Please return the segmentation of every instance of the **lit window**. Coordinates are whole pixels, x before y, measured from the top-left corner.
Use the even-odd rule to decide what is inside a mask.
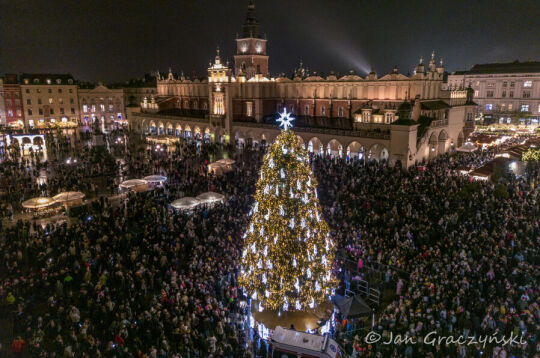
[[[478,97],[479,95],[479,90],[475,90],[474,97]]]
[[[491,98],[494,96],[494,91],[492,90],[488,90],[486,96],[486,97]]]
[[[532,87],[532,81],[530,80],[526,81],[524,81],[523,86],[524,88],[528,88]]]
[[[59,104],[63,104],[64,102],[63,103],[63,98],[59,98]]]
[[[83,105],[83,112],[86,113],[88,112],[88,107],[85,103],[85,105]]]
[[[322,106],[321,109],[321,115],[324,116],[326,115],[326,111],[325,106]]]
[[[529,105],[527,104],[522,104],[521,107],[521,112],[528,112],[529,110]]]
[[[491,87],[489,88],[494,87],[494,83],[492,82],[488,82],[487,85],[487,87]]]
[[[501,103],[501,111],[504,112],[506,107],[507,106],[503,103],[502,105]]]
[[[252,117],[253,115],[253,102],[246,102],[246,116],[248,117]]]
[[[307,104],[304,109],[304,115],[309,115],[309,107]]]
[[[493,107],[493,105],[491,104],[486,104],[485,108],[487,111],[491,111]]]
[[[538,111],[540,114],[540,103],[538,106]]]
[[[91,110],[93,112],[97,111],[96,110],[96,106],[94,105],[92,105]]]
[[[105,111],[105,105],[104,104],[100,104],[100,108],[102,112]]]
[[[49,104],[52,104],[53,102],[53,98],[49,98],[48,100]]]
[[[47,79],[46,82],[47,84],[51,84],[51,80],[49,79]]]
[[[343,117],[343,107],[339,107],[338,110],[338,117]]]
[[[513,108],[513,104],[511,103],[509,104],[508,105],[508,109],[510,112]]]
[[[109,112],[113,112],[113,110],[114,106],[111,104],[107,107],[109,107]]]
[[[34,122],[31,118],[28,122],[30,127],[33,127],[34,126]]]

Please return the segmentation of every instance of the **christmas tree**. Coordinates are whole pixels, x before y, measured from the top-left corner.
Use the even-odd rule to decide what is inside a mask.
[[[337,283],[331,272],[335,253],[335,246],[329,234],[329,228],[323,217],[316,190],[317,182],[310,168],[308,154],[302,147],[294,132],[288,129],[293,118],[285,110],[279,119],[284,129],[276,139],[264,158],[256,188],[255,202],[251,212],[251,219],[244,237],[244,248],[242,256],[242,272],[239,279],[240,285],[246,289],[251,297],[259,301],[259,309],[305,310],[327,301],[328,296]]]

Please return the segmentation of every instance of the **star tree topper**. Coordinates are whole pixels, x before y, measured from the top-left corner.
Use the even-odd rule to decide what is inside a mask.
[[[283,128],[286,132],[291,126],[292,128],[292,124],[291,122],[296,118],[292,117],[291,118],[291,113],[286,112],[286,108],[283,108],[283,112],[279,114],[280,116],[277,120],[277,122],[280,122],[279,126]]]

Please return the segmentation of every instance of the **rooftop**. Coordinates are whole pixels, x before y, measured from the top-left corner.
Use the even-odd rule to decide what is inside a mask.
[[[476,64],[468,71],[465,72],[468,74],[480,74],[513,73],[540,73],[540,61],[529,61],[525,62],[513,61],[515,62],[503,63]]]
[[[20,75],[20,83],[26,85],[73,85],[77,83],[71,74],[46,74],[24,73]]]

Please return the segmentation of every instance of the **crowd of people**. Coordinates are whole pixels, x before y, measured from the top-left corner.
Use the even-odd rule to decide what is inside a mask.
[[[168,153],[112,148],[123,156],[117,175],[128,178],[160,173],[168,177],[164,187],[146,193],[130,195],[117,205],[99,199],[93,211],[68,223],[42,226],[30,221],[20,221],[0,228],[0,317],[7,317],[0,326],[0,337],[11,333],[15,352],[24,348],[33,357],[248,357],[267,347],[256,342],[247,324],[246,310],[241,303],[242,291],[237,285],[243,238],[263,150],[243,150],[231,172],[218,177],[207,173],[208,158],[201,151],[193,150]],[[343,286],[355,290],[354,275],[372,280],[370,268],[376,263],[387,268],[381,287],[384,305],[378,308],[373,330],[384,336],[402,334],[421,339],[434,330],[440,336],[479,337],[483,335],[520,336],[520,345],[399,344],[366,343],[364,337],[371,328],[371,321],[336,316],[334,335],[346,352],[356,357],[463,357],[474,356],[503,357],[532,357],[539,350],[536,338],[540,316],[538,288],[538,213],[537,190],[532,187],[537,172],[525,177],[505,176],[500,183],[472,182],[454,171],[461,165],[480,165],[494,156],[495,149],[476,153],[442,156],[423,167],[404,171],[378,163],[313,156],[310,164],[319,181],[319,197],[339,252],[336,263]],[[27,186],[36,190],[34,167],[18,160],[5,168],[0,179],[8,185],[9,201],[20,202]],[[208,190],[226,194],[226,203],[188,213],[172,210],[167,204],[179,197],[197,195]],[[49,172],[51,182],[74,188],[84,182],[84,171],[56,169]],[[104,184],[112,194],[120,178],[112,177]],[[354,269],[345,268],[345,261],[356,262]],[[92,187],[78,187],[83,191],[93,191]]]

